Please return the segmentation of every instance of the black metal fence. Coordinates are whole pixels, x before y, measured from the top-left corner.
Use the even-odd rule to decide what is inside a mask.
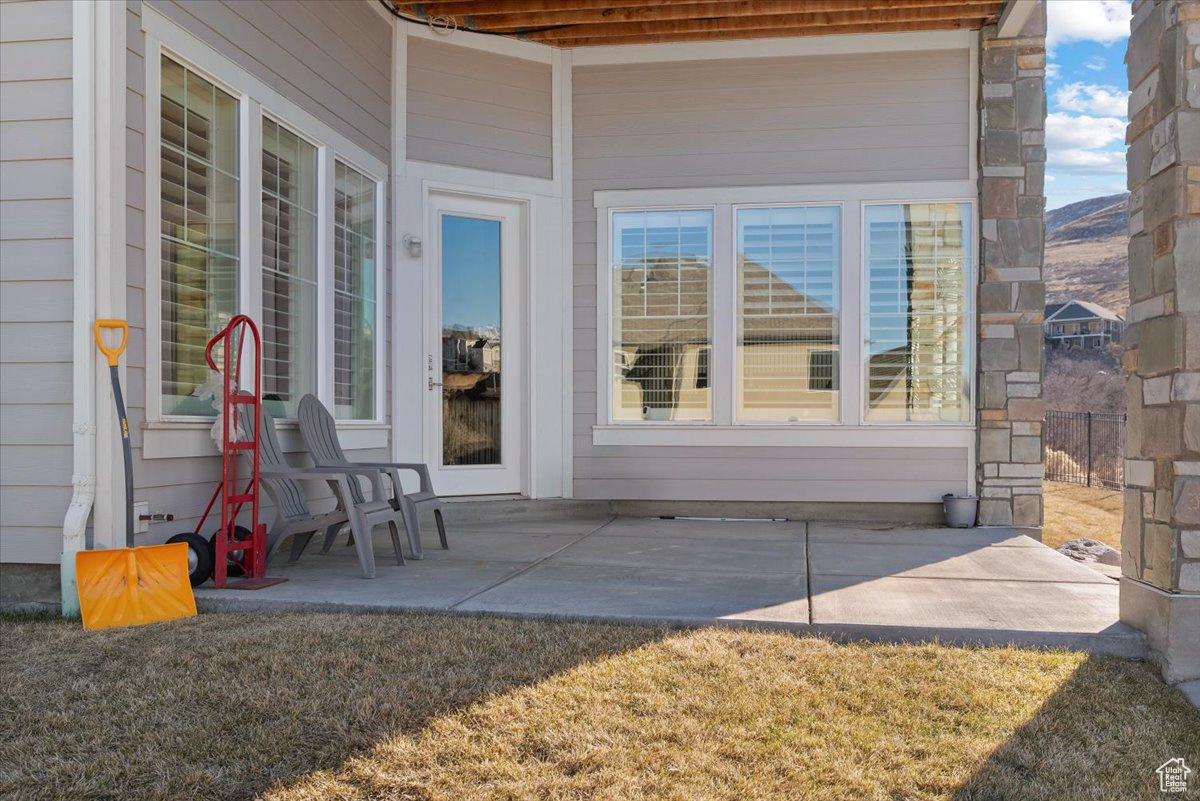
[[[1126,415],[1114,413],[1047,411],[1043,431],[1046,480],[1117,489],[1123,489]]]

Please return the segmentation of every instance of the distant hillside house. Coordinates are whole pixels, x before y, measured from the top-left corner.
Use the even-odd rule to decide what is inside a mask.
[[[1044,328],[1047,344],[1054,350],[1092,350],[1101,349],[1111,342],[1120,342],[1124,324],[1123,318],[1107,308],[1087,301],[1073,300],[1063,303],[1054,303],[1046,306]]]

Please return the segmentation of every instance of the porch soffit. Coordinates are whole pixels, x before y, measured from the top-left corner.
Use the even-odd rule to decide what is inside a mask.
[[[635,3],[624,0],[435,0],[423,3],[381,0],[407,19],[442,27],[499,35],[565,48],[614,45],[851,34],[976,29],[999,19],[1006,0],[707,0],[660,0],[654,3]]]

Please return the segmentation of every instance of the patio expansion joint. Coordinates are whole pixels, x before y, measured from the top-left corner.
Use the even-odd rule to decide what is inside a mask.
[[[595,528],[585,533],[576,539],[564,545],[528,564],[503,576],[496,581],[482,588],[473,591],[446,606],[446,609],[451,610],[522,575],[539,566],[554,556],[592,536],[616,521],[618,517],[614,515]]]

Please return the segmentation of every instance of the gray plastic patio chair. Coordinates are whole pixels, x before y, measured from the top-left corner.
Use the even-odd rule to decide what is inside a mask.
[[[431,508],[436,523],[442,548],[448,550],[448,542],[439,500],[433,489],[427,465],[419,463],[352,462],[346,459],[338,438],[334,418],[315,396],[308,394],[300,400],[298,415],[301,433],[317,467],[327,469],[352,468],[362,470],[375,470],[385,473],[391,478],[393,489],[392,505],[402,516],[409,542],[412,559],[422,559],[423,555],[418,518],[420,508]],[[419,491],[412,493],[404,493],[400,477],[401,470],[415,471],[419,479]],[[353,494],[356,490],[356,483],[349,488]]]
[[[296,561],[316,531],[324,530],[327,548],[344,524],[349,523],[364,579],[376,577],[371,533],[375,525],[387,522],[398,565],[404,563],[397,525],[403,518],[387,498],[379,471],[347,465],[336,468],[297,468],[287,462],[277,439],[274,419],[265,406],[260,408],[260,483],[274,503],[275,517],[267,531],[268,561],[288,536],[293,537],[289,561]],[[337,503],[335,510],[323,513],[311,513],[300,480],[324,480],[333,490]],[[252,431],[252,412],[249,406],[241,406],[242,430]],[[356,476],[366,477],[372,486],[372,500],[366,500]]]

